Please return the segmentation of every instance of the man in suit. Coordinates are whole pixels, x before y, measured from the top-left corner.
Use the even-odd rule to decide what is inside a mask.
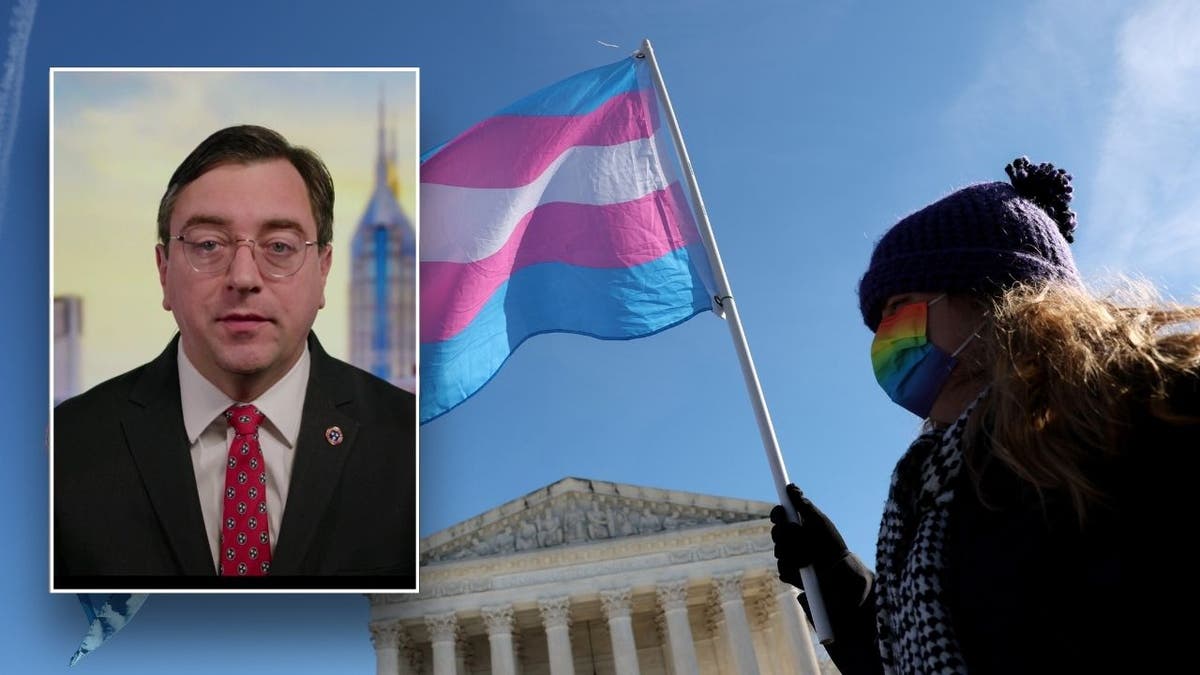
[[[333,183],[318,156],[263,127],[241,126],[219,130],[195,148],[172,175],[159,207],[156,258],[164,309],[172,312],[180,332],[156,359],[61,404],[55,411],[53,494],[54,588],[332,587],[415,588],[415,397],[326,354],[310,329],[324,301],[324,286],[332,261]]]

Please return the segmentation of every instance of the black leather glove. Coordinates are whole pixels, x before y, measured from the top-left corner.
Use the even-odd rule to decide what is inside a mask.
[[[773,524],[771,536],[775,544],[774,554],[777,559],[780,579],[803,590],[799,569],[810,565],[818,569],[827,568],[845,558],[848,550],[843,538],[829,518],[807,499],[796,485],[790,483],[786,488],[787,494],[801,522],[797,524],[790,522],[782,505],[775,506],[770,513],[770,519]]]

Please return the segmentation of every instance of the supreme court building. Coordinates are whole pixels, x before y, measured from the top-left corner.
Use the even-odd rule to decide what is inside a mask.
[[[768,514],[773,504],[568,477],[421,540],[420,594],[370,595],[370,631],[377,658],[377,675],[459,675],[491,673],[509,675],[692,675],[773,675],[835,672],[822,651],[815,648],[794,588],[778,581]]]

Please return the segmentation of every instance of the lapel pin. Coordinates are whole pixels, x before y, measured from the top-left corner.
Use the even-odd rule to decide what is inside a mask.
[[[330,445],[337,446],[343,441],[344,436],[339,426],[333,426],[326,429],[325,434],[326,439]]]

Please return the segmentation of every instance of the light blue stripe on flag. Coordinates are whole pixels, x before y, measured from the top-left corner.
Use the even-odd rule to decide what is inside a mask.
[[[638,90],[640,86],[636,68],[638,62],[632,57],[618,62],[583,72],[549,86],[514,103],[495,113],[492,117],[505,115],[520,116],[558,116],[587,114],[594,111],[614,96]],[[445,141],[423,152],[419,162],[424,163],[453,141]],[[472,131],[473,127],[463,135]]]
[[[639,88],[636,70],[637,59],[631,57],[618,62],[583,72],[556,83],[525,97],[501,110],[494,115],[578,115],[592,112],[615,95],[635,91]]]
[[[627,268],[590,268],[557,263],[544,263],[518,270],[506,283],[498,288],[469,326],[449,340],[421,345],[421,423],[427,422],[443,414],[482,388],[520,344],[534,335],[553,332],[581,334],[603,339],[629,339],[648,336],[676,325],[713,307],[692,259],[707,260],[701,245],[678,249],[649,263]]]

